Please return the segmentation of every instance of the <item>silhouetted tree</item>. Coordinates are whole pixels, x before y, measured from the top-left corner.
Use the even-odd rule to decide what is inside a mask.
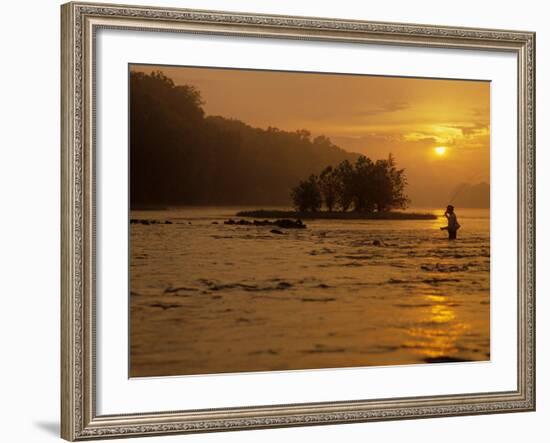
[[[338,165],[336,169],[336,174],[338,178],[338,184],[336,192],[336,202],[342,212],[346,212],[350,207],[353,201],[353,190],[354,172],[353,166],[347,159]]]
[[[294,205],[297,210],[302,212],[309,211],[316,212],[322,207],[322,198],[317,176],[311,175],[308,179],[299,183],[292,191],[292,198]]]
[[[374,165],[370,159],[364,156],[361,156],[356,160],[353,179],[353,190],[352,190],[354,209],[359,212],[372,212],[374,208],[374,195],[377,191],[374,187],[373,177]]]
[[[323,201],[328,210],[332,212],[336,204],[337,197],[340,186],[340,178],[337,171],[331,166],[327,166],[321,173],[319,177],[319,187],[322,195]]]
[[[408,197],[404,194],[404,190],[407,183],[404,171],[404,169],[397,169],[394,158],[390,152],[387,160],[379,160],[375,163],[373,180],[374,184],[374,189],[376,189],[375,200],[378,212],[383,212],[392,209],[402,209],[406,208],[409,202]]]
[[[345,213],[353,203],[353,210],[360,212],[383,212],[392,209],[405,209],[410,202],[404,192],[407,183],[404,169],[397,169],[394,157],[390,154],[387,160],[378,160],[373,163],[368,157],[360,156],[353,166],[349,161],[343,161],[335,168],[329,166],[322,171],[318,180],[315,176],[310,176],[309,181],[303,181],[292,191],[292,197],[296,207],[303,211],[310,208],[309,202],[313,200],[313,189],[317,186],[327,208],[331,212],[336,205]]]

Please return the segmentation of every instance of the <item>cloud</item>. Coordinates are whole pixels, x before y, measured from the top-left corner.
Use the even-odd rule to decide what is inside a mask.
[[[471,137],[487,135],[489,134],[489,125],[481,123],[474,123],[466,125],[455,125],[454,128],[459,129],[464,137]]]
[[[403,134],[402,139],[406,142],[429,142],[433,144],[454,144],[455,138],[447,134],[442,134],[438,135],[433,133],[419,132],[411,132]]]
[[[362,110],[356,113],[357,116],[373,116],[390,113],[401,111],[408,109],[411,106],[406,102],[401,102],[398,101],[394,102],[390,102],[378,107],[369,109]]]

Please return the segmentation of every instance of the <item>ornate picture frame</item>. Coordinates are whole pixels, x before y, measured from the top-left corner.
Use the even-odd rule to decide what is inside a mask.
[[[61,433],[63,438],[71,441],[115,437],[123,437],[344,423],[528,411],[535,411],[535,34],[531,32],[462,28],[426,25],[368,22],[349,20],[279,16],[71,2],[61,7],[62,25],[62,129],[62,298]],[[212,35],[391,45],[431,48],[468,49],[514,53],[517,57],[518,168],[517,297],[517,389],[503,392],[486,392],[384,399],[348,400],[325,402],[142,413],[127,412],[116,415],[97,415],[96,410],[96,292],[95,257],[97,245],[95,222],[96,201],[95,138],[95,36],[99,29],[188,33]]]

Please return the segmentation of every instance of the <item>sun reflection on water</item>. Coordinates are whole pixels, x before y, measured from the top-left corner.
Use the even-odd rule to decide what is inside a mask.
[[[447,323],[455,319],[455,314],[453,310],[446,305],[436,305],[431,308],[431,321],[435,323]]]
[[[428,309],[424,311],[425,317],[421,318],[417,325],[409,329],[408,334],[412,338],[404,343],[404,347],[412,349],[416,353],[426,358],[434,358],[451,357],[460,351],[458,344],[459,341],[470,328],[470,325],[457,320],[457,315],[451,304],[445,303],[446,297],[439,295],[427,295],[424,299],[436,303]]]

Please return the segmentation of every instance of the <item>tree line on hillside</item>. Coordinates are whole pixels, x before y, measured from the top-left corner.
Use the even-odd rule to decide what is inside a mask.
[[[319,175],[312,174],[305,180],[300,181],[291,191],[291,197],[296,210],[302,212],[308,211],[313,212],[319,211],[323,206],[330,212],[337,210],[345,212],[351,209],[355,211],[368,213],[377,212],[384,212],[394,209],[405,209],[410,201],[404,193],[407,182],[404,169],[397,169],[394,157],[390,154],[388,159],[374,161],[364,156],[358,157],[354,165],[346,159],[335,167],[331,166],[326,167]]]
[[[190,85],[177,85],[161,71],[151,73],[131,72],[130,79],[130,196],[132,208],[177,205],[288,205],[291,201],[289,197],[291,189],[300,179],[323,169],[328,165],[355,162],[359,155],[347,152],[332,143],[329,138],[323,136],[313,137],[307,130],[285,131],[270,127],[266,129],[254,128],[238,120],[205,115],[203,99],[199,90]]]

